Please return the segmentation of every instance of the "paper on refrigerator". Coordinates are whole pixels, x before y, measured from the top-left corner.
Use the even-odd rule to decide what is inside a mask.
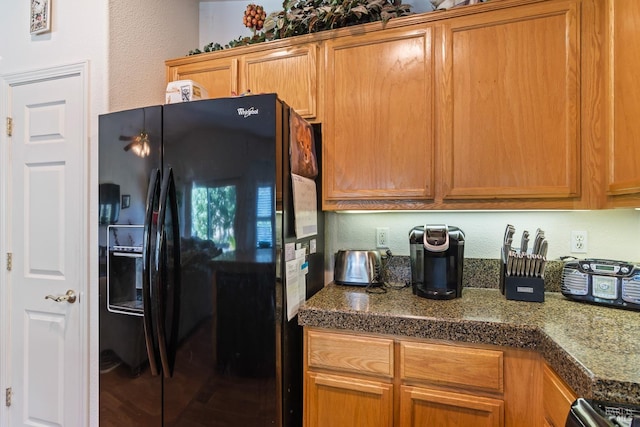
[[[295,259],[286,262],[286,289],[287,311],[287,319],[290,321],[298,312],[300,305],[306,300],[306,275],[308,272],[308,263],[306,260],[306,251],[304,248],[295,250]]]
[[[317,191],[315,181],[292,173],[292,183],[295,224],[295,230],[297,239],[316,235],[318,231],[317,216]]]

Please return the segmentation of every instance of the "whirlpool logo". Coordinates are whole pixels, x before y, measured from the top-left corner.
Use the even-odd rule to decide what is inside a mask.
[[[253,115],[258,115],[260,110],[254,107],[251,107],[247,109],[243,108],[239,108],[237,109],[238,115],[242,116],[242,117],[246,118]]]

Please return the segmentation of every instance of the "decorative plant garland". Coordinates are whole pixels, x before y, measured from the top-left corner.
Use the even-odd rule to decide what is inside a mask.
[[[243,24],[252,30],[254,34],[250,37],[239,37],[223,46],[218,43],[210,43],[204,46],[203,50],[197,49],[189,51],[189,55],[193,55],[247,45],[305,34],[346,27],[365,23],[381,21],[386,22],[392,18],[410,15],[411,5],[402,4],[401,0],[286,0],[283,4],[284,10],[267,15],[261,5],[249,4],[243,15]]]

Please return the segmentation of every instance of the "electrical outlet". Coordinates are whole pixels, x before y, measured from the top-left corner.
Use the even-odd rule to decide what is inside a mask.
[[[376,230],[376,244],[377,248],[388,248],[389,229],[388,227],[377,227]]]
[[[587,253],[587,231],[571,231],[571,253]]]

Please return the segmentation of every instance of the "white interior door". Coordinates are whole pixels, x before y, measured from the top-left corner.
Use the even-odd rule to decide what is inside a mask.
[[[9,426],[87,426],[88,355],[87,336],[88,303],[85,299],[87,282],[87,228],[88,220],[86,164],[87,160],[86,63],[10,77],[8,81],[8,114],[13,120],[13,134],[8,139],[8,167],[6,193],[8,211],[6,219],[7,248],[12,254],[12,267],[5,274],[9,292],[7,299],[9,312],[8,369],[4,382],[12,391],[10,406],[6,408]],[[45,298],[63,296],[70,290],[76,295],[76,301]]]

